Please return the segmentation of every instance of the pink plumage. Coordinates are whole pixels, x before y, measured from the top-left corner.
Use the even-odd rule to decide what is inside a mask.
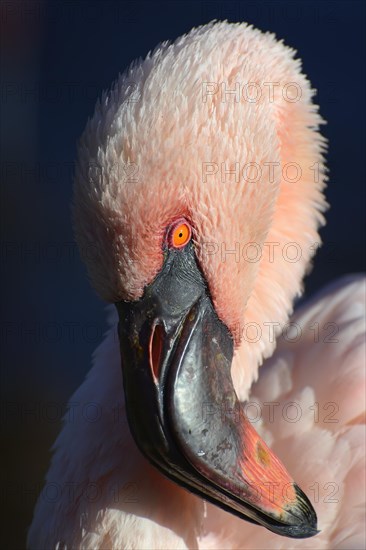
[[[223,22],[199,27],[170,45],[165,43],[127,70],[98,104],[80,142],[75,185],[74,220],[76,234],[81,251],[94,250],[85,256],[90,278],[98,293],[109,302],[137,302],[161,271],[165,258],[162,245],[169,223],[184,216],[192,224],[195,253],[219,319],[228,327],[236,344],[231,371],[236,394],[259,414],[254,426],[310,498],[318,515],[320,533],[313,539],[291,541],[230,514],[179,487],[148,464],[132,440],[126,416],[115,314],[110,313],[111,329],[96,352],[90,374],[70,401],[99,403],[102,413],[97,422],[89,422],[77,412],[75,422],[67,422],[56,442],[47,483],[58,483],[64,489],[58,502],[50,503],[40,496],[28,538],[31,548],[289,548],[358,548],[364,548],[364,341],[364,279],[348,278],[329,287],[291,317],[292,326],[281,336],[292,310],[294,298],[302,293],[302,280],[320,240],[317,231],[324,220],[324,141],[318,131],[321,120],[311,99],[313,92],[293,52],[272,36],[246,25]],[[93,500],[87,492],[92,485],[97,493]],[[65,487],[73,485],[72,497]]]

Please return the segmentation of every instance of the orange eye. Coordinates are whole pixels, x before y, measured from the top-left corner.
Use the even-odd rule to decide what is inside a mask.
[[[171,228],[170,235],[170,245],[176,248],[180,248],[185,246],[190,240],[192,231],[191,230],[191,226],[184,220],[180,220]]]

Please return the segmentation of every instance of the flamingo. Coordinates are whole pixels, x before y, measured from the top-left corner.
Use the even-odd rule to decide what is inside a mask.
[[[28,535],[29,548],[82,549],[364,548],[364,410],[365,282],[363,276],[351,275],[333,283],[292,314],[294,299],[302,294],[302,281],[320,241],[317,229],[324,223],[325,199],[324,140],[318,130],[322,121],[312,100],[313,92],[293,51],[273,37],[243,23],[214,22],[192,30],[172,43],[163,43],[119,77],[109,93],[104,93],[86,127],[79,146],[73,210],[76,237],[94,287],[108,303],[109,330],[94,355],[90,374],[72,397]]]

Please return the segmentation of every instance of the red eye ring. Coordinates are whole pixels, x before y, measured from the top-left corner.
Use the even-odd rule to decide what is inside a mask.
[[[182,248],[187,245],[191,238],[192,234],[192,229],[190,225],[185,218],[181,218],[175,222],[169,229],[168,234],[168,243],[169,247],[175,248],[177,249]]]

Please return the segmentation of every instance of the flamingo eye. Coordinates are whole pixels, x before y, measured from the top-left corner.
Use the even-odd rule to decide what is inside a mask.
[[[192,230],[190,225],[186,220],[182,219],[176,222],[171,228],[169,232],[169,239],[168,237],[169,246],[176,248],[181,248],[185,246],[189,242],[191,238]]]

